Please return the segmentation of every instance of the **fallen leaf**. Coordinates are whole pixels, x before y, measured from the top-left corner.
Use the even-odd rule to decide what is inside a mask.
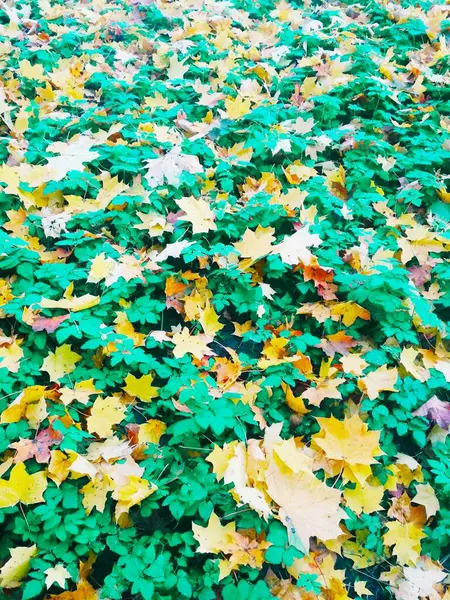
[[[158,444],[162,436],[165,432],[167,428],[165,423],[157,419],[151,419],[144,423],[139,426],[138,437],[138,442],[142,444]]]
[[[9,480],[0,479],[0,508],[13,506],[20,501],[24,504],[34,504],[44,501],[43,494],[47,487],[47,481],[45,472],[40,471],[31,475],[27,474],[24,463],[17,463],[11,471]]]
[[[11,557],[2,567],[0,570],[0,586],[6,589],[15,588],[20,586],[22,580],[27,574],[30,569],[30,560],[38,554],[37,545],[33,545],[29,547],[17,547],[9,549]]]
[[[215,334],[219,331],[223,329],[224,325],[219,321],[219,318],[214,308],[209,301],[206,301],[204,309],[200,309],[200,313],[199,320],[202,326],[204,333],[208,336],[214,338]]]
[[[73,372],[77,362],[81,361],[81,356],[71,350],[71,346],[67,344],[60,345],[62,346],[57,347],[54,353],[49,353],[48,355],[44,360],[40,370],[48,373],[51,381],[56,382],[64,376]]]
[[[450,424],[450,402],[442,401],[435,394],[426,402],[415,411],[413,413],[414,416],[422,416],[435,423],[441,428],[446,429]]]
[[[400,564],[405,565],[414,565],[420,555],[420,540],[426,537],[422,530],[412,523],[402,523],[398,521],[391,521],[386,524],[388,531],[383,537],[384,544],[387,546],[393,546],[392,552],[396,555]]]
[[[400,357],[400,361],[401,365],[405,368],[407,372],[420,381],[423,382],[427,381],[430,377],[429,371],[424,367],[418,364],[417,359],[419,355],[419,350],[414,348],[411,347],[407,348],[403,348]]]
[[[61,323],[70,318],[69,314],[49,318],[39,317],[33,321],[32,327],[33,331],[45,331],[48,333],[52,333],[58,328]]]
[[[365,482],[364,485],[357,483],[354,489],[345,488],[343,496],[347,504],[357,515],[361,515],[363,513],[369,514],[383,509],[380,503],[383,497],[385,491],[383,486],[373,486]]]
[[[379,395],[381,391],[399,391],[395,386],[398,379],[398,372],[396,368],[389,369],[384,365],[373,371],[358,380],[358,386],[360,390],[366,392],[370,400],[376,399]]]
[[[338,303],[331,306],[331,314],[334,316],[340,317],[345,326],[349,327],[359,318],[366,320],[370,320],[370,313],[365,309],[357,304],[353,302],[341,302],[343,303]]]
[[[60,587],[64,589],[65,587],[65,581],[71,577],[69,571],[62,564],[58,564],[53,567],[48,568],[43,572],[46,574],[45,583],[47,589],[49,589],[52,585],[56,584]]]
[[[429,518],[437,513],[440,508],[440,505],[435,492],[433,488],[430,484],[422,484],[420,485],[416,485],[416,494],[413,499],[412,499],[414,503],[419,504],[424,506],[426,511],[427,517]]]
[[[318,234],[310,234],[308,224],[290,236],[286,236],[283,241],[273,247],[271,251],[272,253],[279,254],[282,262],[291,265],[296,265],[301,262],[307,266],[312,260],[312,255],[309,249],[311,247],[316,247],[320,245],[322,241]]]
[[[300,541],[303,552],[308,553],[310,546],[310,537],[316,537],[322,541],[336,538],[343,533],[339,526],[340,521],[346,517],[345,512],[340,508],[341,492],[337,489],[329,487],[318,479],[311,473],[303,471],[289,474],[283,473],[272,461],[266,473],[267,490],[270,497],[280,506],[279,517],[285,525]]]
[[[236,98],[226,98],[224,104],[226,112],[226,118],[235,120],[240,118],[245,115],[249,113],[251,108],[251,102],[249,99],[245,99],[237,95]]]
[[[5,346],[0,346],[0,369],[5,368],[12,373],[18,373],[20,366],[20,362],[23,358],[24,354],[22,349],[17,341],[14,342]]]
[[[325,398],[337,399],[341,399],[342,396],[338,389],[339,386],[344,383],[343,379],[338,378],[336,379],[327,379],[317,382],[316,387],[311,387],[302,393],[302,398],[307,399],[309,403],[315,406],[319,406]]]
[[[402,577],[396,581],[396,585],[394,589],[394,594],[397,600],[418,600],[422,598],[436,599],[437,600],[440,596],[435,586],[444,580],[447,574],[437,566],[430,568],[424,568],[420,567],[404,567],[402,571]],[[446,598],[446,594],[441,598]]]
[[[114,491],[113,494],[113,498],[117,500],[115,515],[117,521],[123,514],[128,514],[130,509],[152,494],[158,489],[156,485],[142,478],[134,476],[130,476],[127,483]]]
[[[24,439],[22,438],[17,442],[10,444],[10,447],[16,450],[16,454],[14,458],[14,463],[19,463],[34,457],[37,463],[48,463],[51,457],[50,448],[51,446],[59,444],[63,438],[62,434],[49,426],[49,427],[40,431],[34,439]]]
[[[367,587],[365,582],[363,581],[359,581],[355,582],[354,587],[355,591],[359,597],[367,595],[373,595],[373,594]]]
[[[384,454],[379,445],[380,431],[369,431],[367,424],[362,421],[360,417],[356,412],[352,417],[339,420],[333,416],[329,418],[316,418],[321,428],[319,432],[312,437],[313,444],[322,450],[328,460],[332,461],[330,466],[333,474],[337,475],[342,472],[343,479],[358,482],[362,485],[371,474],[370,465],[379,463],[375,457]]]
[[[270,253],[273,250],[272,243],[275,239],[273,235],[275,230],[271,227],[264,228],[259,225],[254,232],[250,229],[246,229],[241,241],[234,244],[235,249],[239,252],[242,257],[249,258],[255,261]]]
[[[153,378],[151,374],[144,375],[139,378],[129,373],[126,377],[125,380],[126,385],[122,389],[131,396],[135,396],[144,402],[149,402],[158,396],[158,388],[153,386],[152,387]]]
[[[367,361],[358,354],[354,353],[343,356],[339,359],[345,373],[349,373],[354,375],[359,376],[363,375],[363,372],[368,365]]]
[[[184,171],[193,174],[203,173],[203,169],[197,156],[182,154],[180,148],[175,146],[166,154],[162,157],[148,160],[146,162],[148,169],[145,177],[150,187],[154,188],[164,184],[165,180],[170,185],[177,187],[180,185],[181,176]]]
[[[195,198],[191,196],[176,201],[181,210],[185,213],[185,216],[180,219],[185,220],[192,224],[192,230],[193,234],[205,233],[211,230],[216,230],[217,228],[214,222],[215,218],[215,214],[212,210],[209,202],[202,198]]]
[[[91,409],[91,414],[87,419],[87,425],[89,433],[95,433],[100,437],[107,438],[113,434],[112,426],[120,423],[124,418],[126,410],[126,406],[121,403],[119,398],[110,396],[105,398],[98,396]]]
[[[174,334],[171,341],[175,344],[173,351],[174,358],[180,358],[188,353],[192,354],[196,359],[200,360],[205,356],[213,354],[208,345],[211,340],[212,339],[208,336],[200,334],[196,335],[190,335],[188,328],[184,327],[182,331]]]

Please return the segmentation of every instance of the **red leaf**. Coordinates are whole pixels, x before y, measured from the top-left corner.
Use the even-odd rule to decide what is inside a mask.
[[[34,322],[32,326],[33,331],[41,331],[45,330],[47,333],[51,333],[55,331],[60,324],[69,318],[70,314],[63,315],[49,318],[42,317],[38,317]]]
[[[59,444],[63,438],[62,434],[50,426],[46,429],[40,431],[34,439],[21,439],[9,446],[17,451],[14,460],[15,463],[21,462],[34,457],[38,463],[48,463],[51,457],[50,450],[50,446]]]

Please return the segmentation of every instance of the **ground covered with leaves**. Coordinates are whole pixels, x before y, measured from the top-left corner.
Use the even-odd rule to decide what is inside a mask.
[[[0,244],[0,574],[1,598],[79,600],[113,599],[290,600],[377,598],[448,600],[450,537],[450,364],[447,346],[449,308],[450,94],[450,9],[445,4],[373,1],[358,4],[192,0],[95,0],[91,1],[5,0],[0,11]]]

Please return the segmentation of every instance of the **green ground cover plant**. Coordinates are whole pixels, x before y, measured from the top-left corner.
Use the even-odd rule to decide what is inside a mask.
[[[360,3],[228,0],[92,0],[4,0],[0,12],[0,597],[6,600],[56,599],[61,600],[244,600],[449,599],[450,511],[449,293],[450,133],[450,7],[446,3],[373,0]]]

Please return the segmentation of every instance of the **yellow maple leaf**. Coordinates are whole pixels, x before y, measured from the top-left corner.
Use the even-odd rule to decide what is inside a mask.
[[[113,434],[112,426],[118,424],[123,420],[126,408],[120,401],[120,397],[112,396],[104,398],[99,395],[95,401],[91,409],[91,414],[87,419],[87,425],[89,433],[95,433],[100,437],[107,438]]]
[[[94,206],[89,210],[105,210],[115,197],[127,190],[131,192],[126,184],[122,182],[120,182],[117,176],[112,177],[107,173],[103,173],[101,177],[102,181],[102,188],[100,189],[94,202]],[[83,212],[85,211],[90,208],[86,207]]]
[[[305,472],[311,474],[314,464],[312,456],[306,451],[304,447],[298,447],[294,438],[286,440],[278,439],[272,434],[266,437],[264,444],[268,457],[272,456],[272,458],[276,463],[278,469],[284,474],[298,473]]]
[[[201,314],[203,307],[205,301],[203,297],[199,292],[195,290],[188,296],[184,296],[183,300],[184,304],[184,310],[186,315],[186,319],[190,321],[199,319]]]
[[[215,513],[211,513],[207,527],[203,527],[193,523],[192,528],[194,537],[199,544],[196,552],[205,553],[212,553],[217,554],[221,552],[226,554],[231,552],[233,548],[235,532],[235,523],[232,522],[222,527],[219,517]]]
[[[245,530],[245,536],[243,532],[236,532],[234,536],[234,546],[230,556],[225,560],[220,560],[219,563],[220,578],[227,576],[232,571],[242,566],[249,566],[255,569],[261,569],[263,565],[265,550],[272,545],[265,540],[263,535],[257,537],[254,530]]]
[[[26,109],[27,108],[22,108],[17,114],[14,125],[13,130],[16,134],[22,135],[28,128],[29,120],[29,114]]]
[[[117,312],[115,322],[115,331],[119,334],[126,336],[133,340],[134,346],[143,346],[145,342],[146,335],[135,331],[133,324],[129,320],[125,312]]]
[[[175,345],[173,352],[174,358],[180,358],[187,353],[189,353],[199,360],[203,359],[203,356],[212,354],[212,353],[207,344],[212,341],[210,337],[202,334],[196,335],[190,335],[188,328],[184,327],[181,332],[177,332],[172,336],[172,341]]]
[[[88,294],[78,297],[64,297],[59,300],[53,300],[42,297],[39,303],[40,308],[54,308],[70,310],[72,312],[76,312],[90,308],[100,303],[100,296],[95,296]]]
[[[232,322],[234,326],[235,330],[234,329],[233,335],[234,335],[238,337],[242,337],[245,332],[251,331],[252,327],[252,322],[253,321],[249,320],[241,324],[241,323],[236,322]]]
[[[379,556],[374,552],[364,547],[364,545],[352,540],[346,540],[342,545],[342,554],[347,558],[352,560],[356,569],[363,569],[375,564],[381,560]]]
[[[302,396],[296,397],[291,388],[283,382],[280,384],[285,395],[286,404],[290,407],[289,408],[298,414],[304,415],[311,411],[305,405]]]
[[[224,554],[228,557],[219,561],[219,580],[230,574],[232,570],[237,569],[242,565],[246,565],[256,568],[261,568],[264,557],[264,552],[271,544],[262,537],[258,538],[253,530],[245,530],[245,534],[236,531],[234,521],[222,527],[219,517],[212,512],[207,527],[202,527],[194,523],[192,526],[194,537],[199,544],[197,552],[203,553]]]
[[[9,549],[11,557],[3,566],[0,570],[0,588],[15,588],[20,586],[22,580],[26,575],[30,568],[30,562],[33,557],[37,555],[38,552],[36,544],[29,547],[17,547]]]
[[[185,65],[187,58],[179,62],[177,55],[173,54],[169,59],[169,66],[167,70],[167,77],[170,79],[184,79],[184,74],[188,71],[189,67]]]
[[[357,483],[355,489],[345,489],[343,495],[349,507],[357,514],[365,513],[369,514],[382,509],[380,502],[385,491],[383,486],[373,486],[365,482],[364,485]]]
[[[175,105],[175,103],[169,103],[168,99],[159,92],[156,92],[154,96],[148,96],[144,98],[145,105],[151,108],[158,108],[169,109]]]
[[[239,96],[235,98],[227,98],[224,103],[225,108],[226,112],[226,118],[234,120],[238,119],[250,112],[251,108],[251,102],[249,99],[245,99]]]
[[[301,93],[304,98],[307,99],[311,96],[316,95],[318,96],[323,94],[324,92],[320,85],[317,84],[317,79],[314,77],[306,77],[303,82],[300,88]]]
[[[368,431],[367,424],[362,421],[357,412],[351,417],[340,421],[333,416],[329,418],[316,418],[322,430],[312,437],[313,446],[320,448],[330,463],[331,474],[337,475],[342,471],[343,479],[363,484],[371,472],[370,465],[379,463],[374,457],[385,454],[379,447],[380,431]]]
[[[373,400],[377,398],[381,391],[399,391],[395,388],[395,384],[398,378],[398,371],[396,368],[388,369],[385,364],[383,366],[370,373],[364,377],[358,380],[358,386],[361,391],[365,391],[370,399]]]
[[[96,478],[100,473],[99,469],[95,464],[91,462],[86,458],[82,456],[71,450],[66,450],[67,454],[74,459],[70,466],[71,476],[76,479],[82,476],[87,476],[92,479]]]
[[[94,379],[92,379],[76,382],[73,388],[63,387],[60,388],[59,393],[61,394],[60,399],[66,406],[75,400],[85,405],[89,402],[91,394],[100,394],[102,390],[97,390],[94,384]]]
[[[364,320],[370,320],[370,313],[365,309],[356,303],[352,302],[341,302],[331,306],[331,313],[333,316],[340,317],[345,326],[349,327],[355,322],[358,317]]]
[[[18,422],[23,418],[28,418],[38,412],[43,412],[43,407],[45,410],[45,397],[44,399],[45,386],[31,386],[24,389],[14,401],[5,409],[1,415],[0,423],[13,423]],[[39,409],[36,411],[36,406]]]
[[[142,223],[134,225],[135,229],[147,231],[150,236],[160,236],[165,232],[169,232],[173,231],[173,227],[167,220],[165,216],[155,212],[145,213],[137,211],[136,214],[138,216]]]
[[[90,514],[94,507],[100,512],[103,512],[105,507],[108,492],[113,491],[114,487],[112,480],[107,475],[103,473],[102,476],[96,477],[92,479],[83,487],[79,490],[83,495],[82,503],[86,510],[86,514]]]
[[[219,153],[227,158],[231,159],[232,163],[240,161],[250,162],[253,154],[253,147],[247,147],[245,142],[235,144],[229,148],[219,148]]]
[[[45,76],[43,66],[40,64],[31,65],[30,60],[22,60],[19,64],[19,71],[22,77],[38,81],[45,81]]]
[[[333,170],[329,171],[326,175],[326,183],[329,190],[331,194],[339,198],[344,201],[348,200],[347,199],[348,195],[345,185],[346,185],[346,174],[343,166],[341,164],[338,169]]]
[[[14,340],[11,344],[0,347],[0,370],[5,367],[9,372],[16,373],[19,371],[20,362],[23,357],[23,351],[18,342]]]
[[[347,356],[343,356],[339,359],[343,367],[344,372],[352,374],[356,376],[362,376],[364,369],[369,365],[360,354],[353,353],[355,354],[348,354]]]
[[[289,340],[287,338],[277,337],[273,336],[271,339],[266,341],[263,348],[262,353],[268,360],[272,360],[276,361],[281,358],[285,357],[287,354],[285,347],[289,344]]]
[[[420,555],[420,540],[426,537],[425,533],[413,523],[402,523],[399,521],[392,521],[386,524],[388,531],[383,537],[384,544],[387,546],[394,546],[392,551],[397,557],[399,563],[403,565],[415,565]]]
[[[398,600],[415,600],[419,599],[436,600],[450,600],[450,590],[448,586],[442,585],[443,580],[447,578],[447,573],[443,567],[437,562],[432,561],[429,557],[425,556],[420,558],[417,564],[412,567],[391,566],[390,570],[381,573],[380,580],[389,582],[391,589],[395,589]],[[447,589],[444,594],[445,587]]]
[[[339,505],[341,498],[341,493],[338,489],[329,487],[323,482],[317,479],[312,472],[306,470],[295,473],[282,472],[273,461],[266,472],[267,493],[280,506],[279,513],[280,518],[287,528],[291,545],[294,544],[306,554],[309,550],[311,536],[324,541],[336,538],[343,533],[339,526],[340,521],[346,518],[346,514]]]
[[[416,485],[416,496],[412,500],[414,503],[419,504],[425,507],[426,513],[428,518],[435,515],[440,508],[439,500],[437,498],[434,490],[430,484],[423,484],[421,485]]]
[[[321,402],[327,398],[336,399],[340,399],[343,397],[337,388],[346,381],[340,378],[334,379],[328,379],[328,378],[321,381],[318,381],[316,387],[311,387],[302,394],[302,398],[307,399],[313,406],[320,406]]]
[[[279,254],[282,261],[283,262],[290,265],[296,265],[301,262],[305,265],[309,265],[314,257],[313,256],[309,248],[312,247],[319,246],[322,241],[318,234],[311,234],[309,230],[309,225],[306,225],[291,235],[285,236],[283,240],[272,248],[271,252],[274,253]]]
[[[242,257],[249,258],[255,261],[268,254],[272,251],[272,243],[275,239],[274,234],[275,231],[273,227],[264,228],[259,225],[255,231],[247,229],[244,234],[241,241],[234,243],[234,246],[238,251]]]
[[[215,214],[212,210],[209,202],[203,198],[196,198],[189,196],[176,201],[181,210],[185,212],[185,216],[181,217],[181,220],[186,220],[192,224],[192,233],[195,234],[208,232],[208,231],[217,229],[215,222]]]
[[[57,381],[66,375],[74,371],[77,362],[81,361],[81,356],[71,350],[71,346],[67,344],[57,347],[54,353],[50,353],[44,360],[40,370],[47,372],[52,382],[56,382]]]
[[[296,209],[302,209],[304,205],[305,200],[308,195],[308,192],[297,187],[293,188],[290,188],[287,192],[276,199],[276,203],[282,205],[286,209],[290,211],[294,211]]]
[[[296,185],[302,182],[306,181],[317,174],[316,169],[303,165],[298,159],[284,170],[287,180],[292,184]]]
[[[391,465],[387,468],[392,471],[394,480],[393,485],[391,489],[395,489],[395,485],[399,484],[408,487],[412,481],[423,482],[424,478],[421,465],[412,457],[399,452],[397,455],[397,460],[395,465]]]
[[[139,378],[129,373],[124,380],[126,384],[122,389],[130,395],[138,398],[144,402],[150,402],[153,398],[157,397],[159,388],[152,386],[153,378],[151,374],[144,375]]]
[[[87,280],[87,282],[92,283],[98,283],[103,280],[109,277],[113,271],[116,265],[115,260],[110,257],[107,257],[105,253],[103,252],[97,255],[92,259],[90,268]]]
[[[444,376],[447,382],[450,383],[450,358],[449,354],[444,351],[440,352],[439,351],[435,354],[432,350],[420,349],[420,352],[422,355],[423,362],[426,368],[429,369],[433,368],[441,372]]]
[[[158,444],[162,436],[165,432],[167,428],[165,423],[157,419],[151,419],[146,422],[140,425],[138,433],[138,439],[139,443],[148,444],[146,443]]]
[[[58,487],[69,475],[71,465],[76,459],[76,455],[74,454],[68,456],[63,452],[59,450],[51,450],[51,456],[48,468],[48,476]]]
[[[214,337],[217,332],[221,330],[224,326],[219,320],[219,318],[214,308],[210,303],[209,300],[207,300],[204,308],[200,308],[200,315],[199,320],[202,326],[204,333],[209,336]]]
[[[130,508],[131,508],[152,494],[158,489],[156,485],[142,478],[133,475],[128,478],[128,482],[113,493],[113,498],[117,500],[115,515],[117,521],[122,515],[128,514]]]
[[[321,323],[324,323],[327,319],[331,317],[331,312],[329,307],[324,304],[320,302],[315,302],[313,303],[305,303],[297,310],[297,314],[305,314],[313,316],[315,319]]]
[[[427,381],[430,377],[430,374],[427,368],[418,364],[417,359],[419,355],[419,349],[411,347],[403,348],[399,358],[400,363],[409,374],[420,381],[423,382]]]
[[[12,468],[9,481],[0,478],[0,508],[13,506],[19,502],[26,504],[34,504],[44,501],[43,494],[47,487],[47,481],[45,473],[42,471],[29,475],[26,471],[24,463],[18,463]]]
[[[236,455],[236,448],[240,443],[236,441],[232,441],[232,442],[224,444],[223,448],[215,444],[213,450],[205,459],[213,465],[213,472],[216,474],[218,482],[223,478],[231,460]]]

